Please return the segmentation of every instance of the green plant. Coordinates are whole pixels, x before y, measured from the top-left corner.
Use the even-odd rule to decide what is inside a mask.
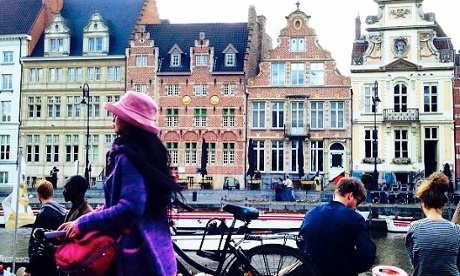
[[[393,158],[392,161],[393,164],[404,165],[411,164],[411,162],[410,158],[406,157],[401,157],[399,158]]]
[[[372,164],[374,163],[374,158],[372,157],[366,157],[362,159],[362,161],[363,163]],[[376,163],[379,164],[384,163],[384,159],[382,159],[378,157],[377,156]]]

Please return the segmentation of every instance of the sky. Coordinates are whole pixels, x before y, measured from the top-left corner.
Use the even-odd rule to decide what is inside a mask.
[[[171,23],[247,22],[249,5],[253,5],[258,15],[262,15],[266,17],[267,32],[273,40],[273,48],[277,45],[276,41],[280,30],[286,26],[286,16],[296,10],[296,0],[171,0],[156,0],[159,14],[161,19],[169,19]],[[369,15],[377,15],[378,5],[374,0],[300,0],[300,10],[311,16],[309,25],[316,30],[319,42],[322,47],[330,52],[338,68],[343,75],[349,76],[352,45],[355,35],[355,18],[360,14],[362,25],[362,34],[366,33],[365,18]],[[434,12],[437,20],[447,36],[451,37],[456,50],[460,50],[460,29],[455,30],[456,15],[460,10],[460,0],[423,0],[423,12]]]

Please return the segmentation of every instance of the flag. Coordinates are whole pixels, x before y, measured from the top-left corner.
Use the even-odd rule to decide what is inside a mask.
[[[24,159],[21,153],[18,168],[18,174],[19,178],[17,182],[13,185],[13,189],[10,195],[9,195],[2,201],[2,205],[4,213],[5,230],[11,230],[15,228],[16,220],[17,222],[17,227],[33,224],[35,221],[35,217],[31,208],[29,204],[29,200],[27,192],[27,185],[23,181],[26,177],[26,168]]]
[[[345,172],[343,172],[341,173],[335,177],[331,180],[336,186],[340,180],[341,179],[345,177]]]

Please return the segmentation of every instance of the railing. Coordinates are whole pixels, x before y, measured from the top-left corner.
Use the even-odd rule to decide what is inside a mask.
[[[284,137],[304,137],[309,138],[310,136],[310,130],[308,125],[302,126],[294,126],[286,124],[284,126]]]
[[[407,108],[407,111],[403,112],[404,111],[396,111],[393,109],[384,109],[383,120],[385,122],[399,121],[412,122],[419,122],[419,109],[415,108]]]

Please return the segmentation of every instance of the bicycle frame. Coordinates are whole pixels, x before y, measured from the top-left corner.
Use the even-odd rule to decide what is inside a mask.
[[[234,217],[226,235],[224,245],[222,251],[216,252],[216,253],[208,251],[201,250],[201,247],[206,236],[206,231],[203,235],[202,243],[201,242],[200,248],[197,252],[198,256],[212,260],[218,262],[218,267],[214,270],[207,267],[197,262],[190,257],[174,242],[173,243],[174,250],[185,262],[193,267],[199,271],[208,274],[216,275],[220,275],[222,271],[228,253],[238,258],[245,258],[244,254],[237,253],[238,249],[231,244],[233,234],[235,227],[236,220]],[[184,276],[192,276],[192,274],[186,269],[184,264],[180,260],[176,258],[177,262],[178,270]],[[223,239],[224,233],[221,233],[221,240]],[[248,266],[250,261],[246,258]],[[210,219],[207,224],[211,221],[216,219]],[[249,223],[245,223],[246,226]]]

